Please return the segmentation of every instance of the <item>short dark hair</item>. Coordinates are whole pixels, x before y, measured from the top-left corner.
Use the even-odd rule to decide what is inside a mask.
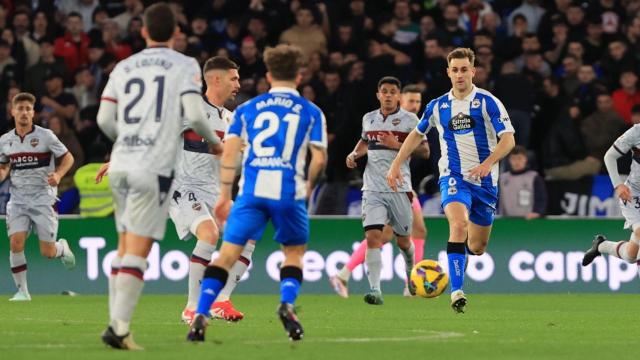
[[[524,146],[520,145],[515,145],[510,154],[511,155],[527,155],[527,150]]]
[[[206,61],[203,68],[203,73],[207,73],[208,71],[217,70],[238,70],[239,66],[234,62],[226,57],[220,56],[214,56]]]
[[[82,15],[80,13],[73,11],[67,14],[67,19],[72,17],[76,17],[80,18],[81,21],[82,19]]]
[[[401,92],[402,94],[409,93],[417,93],[421,94],[422,92],[420,86],[416,84],[410,84],[403,87]]]
[[[382,85],[387,84],[395,85],[399,88],[397,89],[401,89],[402,87],[401,81],[397,78],[392,76],[385,76],[379,80],[377,85],[377,89],[380,89]]]
[[[33,94],[26,92],[22,92],[17,94],[12,98],[11,103],[11,104],[15,106],[16,104],[20,102],[25,101],[29,102],[32,106],[35,104],[36,100],[35,96]]]
[[[456,48],[447,55],[447,63],[450,64],[451,60],[454,59],[468,59],[472,67],[473,66],[474,66],[475,59],[475,55],[473,51],[469,48]]]
[[[274,47],[269,47],[264,52],[263,59],[268,71],[273,79],[278,80],[293,80],[298,76],[300,69],[304,64],[304,54],[300,48],[293,45],[281,44]]]
[[[144,13],[144,25],[146,28],[151,39],[158,42],[167,42],[172,38],[176,25],[175,15],[169,6],[166,3],[162,2],[150,6]]]

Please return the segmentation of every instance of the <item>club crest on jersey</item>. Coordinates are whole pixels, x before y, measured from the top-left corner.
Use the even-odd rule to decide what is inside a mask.
[[[474,99],[471,104],[471,108],[479,108],[481,104],[479,99]]]
[[[458,134],[465,134],[472,131],[473,128],[475,128],[475,123],[474,119],[470,116],[461,112],[450,119],[449,123],[449,130],[450,130]]]
[[[36,147],[39,143],[39,139],[37,138],[33,138],[30,140],[30,144],[32,147]]]
[[[201,209],[201,204],[198,202],[197,202],[192,205],[192,209],[195,211],[200,211]]]
[[[401,121],[401,119],[397,118],[394,119],[390,122],[395,126],[399,125]]]

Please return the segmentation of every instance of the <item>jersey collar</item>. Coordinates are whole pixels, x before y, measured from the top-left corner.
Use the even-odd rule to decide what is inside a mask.
[[[382,112],[381,108],[378,110],[380,115],[382,116],[383,120],[383,122],[386,121],[387,118],[392,115],[399,113],[401,108],[399,104],[396,109],[396,110],[390,113],[385,116]]]
[[[27,132],[24,136],[20,136],[17,132],[17,129],[14,129],[14,132],[16,136],[17,136],[23,141],[26,136],[34,132],[35,130],[35,125],[32,124],[31,129],[31,130]]]
[[[477,93],[477,88],[476,86],[472,84],[472,91],[463,99],[459,101],[465,101],[469,102],[473,100],[475,97]],[[453,94],[453,89],[451,89],[448,95],[448,100],[450,101],[457,100]]]
[[[274,87],[269,90],[269,93],[287,93],[292,94],[298,96],[300,96],[299,92],[295,89],[286,87]]]

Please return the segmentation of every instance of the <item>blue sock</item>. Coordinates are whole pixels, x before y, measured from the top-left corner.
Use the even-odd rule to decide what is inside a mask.
[[[196,312],[198,314],[203,314],[208,316],[210,311],[211,306],[219,294],[221,290],[225,285],[228,276],[228,272],[220,267],[210,266],[206,268],[203,280],[201,286],[201,292]]]
[[[281,280],[280,285],[281,302],[290,304],[294,305],[299,292],[301,286],[303,275],[302,269],[292,266],[286,266],[281,268],[280,275]]]
[[[447,245],[447,253],[449,269],[449,275],[451,282],[451,292],[462,289],[464,280],[465,259],[465,248],[464,243],[453,243],[449,242]]]

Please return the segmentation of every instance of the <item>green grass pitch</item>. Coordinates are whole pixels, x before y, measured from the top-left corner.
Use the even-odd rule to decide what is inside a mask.
[[[236,307],[245,312],[246,318],[241,323],[211,322],[205,343],[193,344],[185,342],[187,327],[178,321],[186,297],[173,295],[144,295],[135,313],[132,329],[136,341],[147,349],[142,352],[127,352],[110,349],[102,344],[98,336],[107,324],[107,296],[72,296],[35,295],[31,303],[12,303],[0,300],[0,359],[182,359],[323,359],[512,359],[534,358],[539,359],[621,359],[634,357],[638,326],[633,312],[640,296],[615,294],[591,295],[584,294],[552,295],[470,295],[467,314],[454,314],[449,307],[448,296],[432,299],[407,298],[386,294],[384,306],[371,306],[363,303],[361,295],[355,293],[347,300],[331,295],[303,295],[299,298],[300,318],[306,333],[303,341],[295,343],[289,342],[275,313],[278,296],[254,295],[239,295],[233,298]]]

